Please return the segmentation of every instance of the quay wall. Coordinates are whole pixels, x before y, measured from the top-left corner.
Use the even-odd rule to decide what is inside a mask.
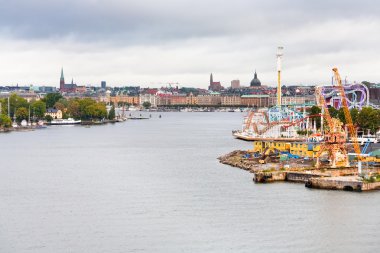
[[[279,171],[277,172],[258,172],[254,173],[254,177],[253,180],[258,183],[263,183],[279,181],[285,181],[286,179],[286,174],[288,173]]]
[[[356,181],[349,181],[335,180],[328,178],[312,178],[306,182],[305,186],[309,188],[336,190],[357,191],[362,191],[362,182]]]
[[[322,176],[318,174],[314,174],[303,172],[287,172],[286,175],[286,181],[295,182],[304,183],[308,181],[310,179],[315,177],[319,177]]]
[[[362,189],[363,191],[376,190],[380,189],[380,182],[368,183],[363,182],[362,185]]]

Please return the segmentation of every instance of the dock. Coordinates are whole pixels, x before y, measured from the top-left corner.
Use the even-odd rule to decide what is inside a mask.
[[[149,119],[149,117],[135,116],[131,116],[133,117],[127,117],[127,119],[132,120],[140,120]]]
[[[244,158],[245,152],[237,150],[218,158],[221,163],[246,170],[253,174],[253,182],[258,183],[291,182],[304,184],[306,188],[334,190],[353,191],[360,192],[365,191],[380,190],[380,181],[373,178],[371,180],[362,178],[358,176],[357,167],[323,168],[316,169],[312,164],[298,163],[296,158],[290,167],[285,167],[282,163],[259,164],[253,159]],[[380,175],[380,167],[369,168],[363,169],[364,174],[371,175],[369,174]]]

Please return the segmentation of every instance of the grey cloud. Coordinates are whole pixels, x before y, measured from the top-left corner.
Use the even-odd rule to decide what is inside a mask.
[[[275,84],[275,50],[278,45],[285,45],[284,70],[284,83],[323,83],[330,79],[330,66],[337,64],[353,75],[353,80],[367,79],[378,80],[376,68],[380,63],[376,56],[380,53],[378,47],[380,24],[378,14],[380,5],[374,1],[330,1],[326,0],[314,1],[295,0],[259,1],[240,0],[230,1],[211,0],[197,1],[184,0],[146,1],[123,1],[69,0],[61,1],[26,0],[0,1],[1,10],[0,21],[0,50],[2,75],[0,81],[33,82],[55,82],[55,69],[59,70],[62,65],[72,69],[70,74],[83,84],[107,77],[110,83],[120,84],[123,80],[141,84],[176,79],[180,81],[204,87],[212,70],[225,86],[233,78],[240,78],[243,83],[248,83],[256,67],[260,78],[264,84]],[[45,68],[48,73],[42,74]]]
[[[85,0],[80,1],[68,0],[64,1],[20,0],[13,1],[3,1],[0,19],[0,27],[7,30],[11,36],[22,39],[58,39],[64,37],[72,37],[80,41],[112,41],[130,44],[139,43],[153,44],[157,41],[161,41],[192,38],[247,34],[254,32],[259,35],[264,35],[270,32],[280,32],[287,29],[294,29],[307,23],[339,18],[376,15],[380,4],[375,4],[371,1],[301,1],[297,0],[289,1],[251,1],[239,0],[224,2],[214,0],[194,1],[186,0],[142,1],[107,1]]]

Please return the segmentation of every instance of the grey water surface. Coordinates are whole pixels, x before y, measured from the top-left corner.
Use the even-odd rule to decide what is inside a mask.
[[[306,189],[302,184],[279,183],[262,185],[254,184],[250,173],[218,163],[217,157],[233,150],[252,148],[250,143],[232,139],[231,130],[240,128],[243,113],[174,113],[152,113],[152,119],[131,121],[112,125],[86,127],[78,126],[51,126],[46,129],[29,132],[16,132],[0,135],[0,253],[29,252],[108,252],[277,252],[378,252],[380,247],[380,192],[357,193]]]

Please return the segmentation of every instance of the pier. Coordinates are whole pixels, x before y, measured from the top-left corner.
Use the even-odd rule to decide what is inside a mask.
[[[372,181],[369,179],[363,179],[358,175],[357,167],[351,167],[331,168],[327,167],[321,168],[316,168],[310,163],[303,163],[299,161],[302,159],[295,159],[290,164],[279,163],[259,164],[259,158],[246,158],[248,152],[237,150],[218,158],[221,163],[246,170],[253,174],[253,182],[258,183],[288,182],[304,184],[308,188],[333,190],[354,191],[359,192],[363,191],[380,190],[380,182],[372,177]],[[380,175],[380,168],[376,167],[371,168],[363,169],[364,174],[370,175],[371,174]]]

